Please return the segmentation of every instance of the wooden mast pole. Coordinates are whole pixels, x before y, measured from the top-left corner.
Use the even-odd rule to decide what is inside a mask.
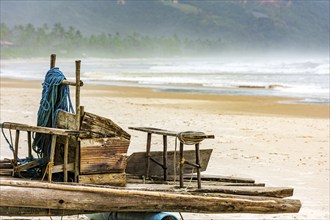
[[[50,68],[51,68],[55,67],[56,59],[56,54],[51,54],[50,63]]]
[[[75,99],[76,107],[76,130],[80,130],[80,122],[81,118],[80,109],[80,72],[81,62],[80,60],[76,60],[75,65],[76,63],[76,101]],[[76,143],[75,162],[75,181],[78,182],[79,170],[79,159],[80,151],[79,153],[80,143],[77,136]]]

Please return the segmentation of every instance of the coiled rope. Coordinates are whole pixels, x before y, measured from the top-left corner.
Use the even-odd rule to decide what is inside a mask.
[[[43,85],[42,97],[40,102],[40,106],[38,111],[37,126],[48,127],[55,127],[56,123],[57,113],[61,110],[68,112],[74,113],[72,103],[70,97],[70,93],[69,86],[62,84],[62,81],[66,79],[63,73],[56,67],[52,67],[47,73],[44,80]],[[49,158],[49,154],[51,146],[51,136],[47,134],[42,134],[36,133],[32,146],[34,151],[36,152],[39,158],[43,158],[47,154]]]
[[[187,132],[181,132],[176,135],[175,144],[175,148],[173,158],[174,179],[174,182],[176,182],[176,170],[179,168],[180,164],[184,164],[184,159],[177,164],[176,160],[177,148],[177,140],[186,145],[194,145],[199,143],[205,139],[205,133],[203,132],[189,131],[185,131]],[[193,178],[191,178],[190,183],[192,179]],[[193,172],[194,168],[192,171]]]
[[[193,145],[199,143],[205,139],[205,133],[203,132],[189,131],[185,131],[187,132],[181,132],[177,134],[177,136],[180,142],[186,145]]]

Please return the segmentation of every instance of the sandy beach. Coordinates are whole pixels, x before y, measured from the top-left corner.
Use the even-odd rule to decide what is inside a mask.
[[[287,186],[295,189],[293,198],[301,200],[302,207],[299,213],[293,214],[260,215],[242,214],[223,214],[211,215],[182,213],[184,219],[292,219],[325,220],[329,219],[329,124],[329,105],[303,104],[294,104],[294,99],[282,98],[246,96],[225,96],[159,92],[144,88],[100,86],[84,85],[81,92],[81,105],[85,106],[85,110],[111,119],[132,135],[129,153],[145,150],[146,135],[140,132],[126,129],[130,126],[146,126],[178,131],[202,131],[209,134],[214,134],[216,138],[202,142],[201,148],[214,148],[206,173],[233,176],[252,178],[261,183],[266,183],[266,186]],[[10,121],[35,125],[37,120],[37,114],[42,89],[40,81],[25,81],[1,78],[1,85],[0,122]],[[12,154],[1,136],[1,158],[7,157],[12,158]],[[174,139],[169,141],[169,149],[174,151]],[[162,142],[160,137],[153,140],[154,144]],[[71,89],[72,97],[75,89]]]

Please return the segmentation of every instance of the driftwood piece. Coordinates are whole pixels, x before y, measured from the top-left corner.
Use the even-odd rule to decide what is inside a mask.
[[[126,158],[128,147],[130,142],[126,139],[118,137],[114,137],[112,138],[83,139],[81,140],[80,159],[80,173],[83,174],[107,173],[116,172],[124,172],[126,168]]]
[[[122,137],[128,140],[130,140],[130,135],[119,126],[111,120],[91,113],[85,112],[82,119],[81,126],[81,130],[84,131],[88,131],[92,133],[86,135],[86,134],[81,136],[81,138],[94,138],[115,137]]]
[[[79,175],[79,183],[86,184],[91,184],[104,185],[104,184],[112,186],[118,186],[122,187],[126,185],[126,174],[124,173],[111,173],[109,174],[102,174],[84,175]]]
[[[210,175],[202,174],[201,177],[202,180],[205,181],[213,181],[222,182],[239,183],[255,183],[255,180],[249,178],[245,178],[229,176],[214,175]],[[191,179],[196,180],[197,178],[198,177],[194,174],[187,174],[183,176],[185,177],[183,178],[187,179]]]
[[[184,189],[176,187],[172,184],[173,185],[146,184],[138,183],[130,184],[130,180],[129,182],[127,186],[130,189],[149,191],[177,192],[180,193],[186,192],[190,194],[201,195],[214,195],[212,194],[219,195],[233,195],[238,196],[237,198],[241,196],[256,197],[263,197],[282,198],[289,197],[293,195],[293,189],[289,187],[271,187],[249,186],[243,186],[239,185],[235,186],[222,185],[222,182],[217,185],[209,185],[205,184],[202,189],[197,189],[195,186],[194,188],[190,187]]]
[[[0,180],[1,190],[1,195],[0,206],[7,206],[58,209],[100,211],[140,211],[153,212],[157,211],[180,212],[213,213],[294,213],[299,211],[301,204],[299,200],[294,200],[270,198],[260,200],[252,199],[248,197],[240,198],[227,198],[187,195],[182,195],[160,192],[149,192],[138,190],[129,190],[110,188],[105,188],[75,185],[19,181]]]
[[[140,176],[144,175],[145,171],[145,166],[146,152],[136,152],[128,157],[127,161],[127,165],[126,172],[131,174]],[[200,149],[200,157],[201,171],[205,171],[207,167],[212,151],[212,149]],[[174,157],[175,151],[167,151],[167,175],[174,175]],[[149,167],[149,177],[157,177],[163,176],[163,171],[162,167],[154,165]],[[151,158],[159,163],[163,162],[163,151],[151,151],[150,154]],[[190,161],[195,161],[195,150],[184,150],[184,156],[185,160]],[[197,171],[191,166],[184,166],[183,171],[186,174],[190,174]],[[176,152],[176,159],[175,161],[177,167],[180,161],[179,158],[179,152]],[[154,163],[151,161],[151,165]],[[178,174],[178,170],[176,173]]]

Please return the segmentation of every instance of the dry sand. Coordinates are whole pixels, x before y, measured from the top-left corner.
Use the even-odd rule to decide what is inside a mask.
[[[155,127],[178,131],[194,130],[216,135],[216,139],[203,141],[200,148],[214,148],[206,173],[252,178],[269,186],[287,186],[295,189],[293,198],[300,199],[303,206],[298,214],[255,215],[247,214],[228,214],[208,215],[183,213],[184,219],[302,219],[329,220],[329,105],[287,104],[292,100],[282,98],[204,95],[155,92],[149,89],[126,87],[94,86],[87,85],[82,88],[81,97],[81,104],[85,106],[86,111],[110,118],[129,132],[132,136],[129,153],[145,150],[146,134],[136,131],[126,129],[130,126],[144,126]],[[1,91],[0,122],[9,121],[36,125],[37,112],[42,91],[41,82],[1,79]],[[2,137],[0,157],[12,157]],[[161,137],[154,137],[152,146],[162,143]],[[169,149],[174,149],[174,140],[170,140]],[[74,93],[72,89],[72,98]]]

